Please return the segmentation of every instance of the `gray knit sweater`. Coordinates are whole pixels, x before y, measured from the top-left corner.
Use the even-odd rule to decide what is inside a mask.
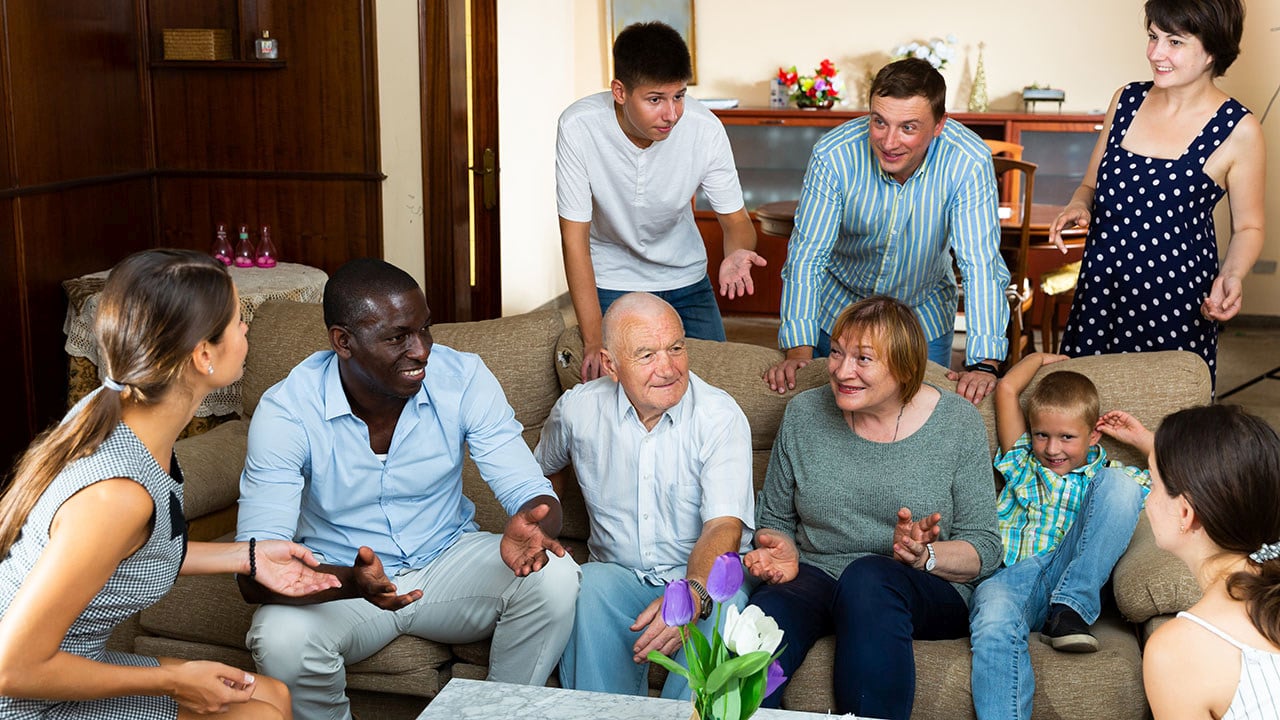
[[[916,433],[890,444],[865,441],[848,427],[827,386],[802,392],[789,402],[774,444],[765,482],[757,505],[757,527],[776,529],[795,538],[801,560],[838,578],[851,561],[871,553],[892,557],[892,539],[898,508],[908,507],[915,518],[941,512],[940,540],[963,540],[973,545],[982,561],[978,580],[998,569],[1003,551],[995,513],[996,495],[985,428],[974,406],[954,393],[940,389],[941,397],[932,415]],[[975,583],[953,583],[967,604]]]

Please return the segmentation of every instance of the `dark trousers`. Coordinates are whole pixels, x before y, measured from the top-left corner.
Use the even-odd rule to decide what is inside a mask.
[[[816,641],[827,635],[836,635],[836,651],[832,670],[836,713],[905,720],[911,715],[915,686],[915,667],[911,640],[951,639],[968,636],[968,606],[949,582],[884,556],[872,555],[851,562],[837,581],[818,568],[802,563],[794,581],[776,585],[760,584],[749,600],[775,619],[784,632],[784,650],[778,661],[790,679]],[[764,701],[763,706],[779,708],[785,684]]]

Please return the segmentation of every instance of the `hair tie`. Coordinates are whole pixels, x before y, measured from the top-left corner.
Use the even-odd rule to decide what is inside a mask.
[[[1260,564],[1280,557],[1280,541],[1269,544],[1264,542],[1259,549],[1249,555],[1249,558],[1256,563]]]
[[[102,380],[102,385],[108,389],[120,393],[124,392],[125,386],[117,382],[113,379],[109,377],[104,377]]]

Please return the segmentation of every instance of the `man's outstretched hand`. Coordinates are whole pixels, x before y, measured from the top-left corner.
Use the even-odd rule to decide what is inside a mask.
[[[503,561],[519,577],[524,577],[541,569],[548,561],[547,550],[562,558],[565,554],[563,546],[544,531],[540,521],[546,518],[552,508],[546,504],[539,504],[530,508],[523,508],[510,518],[504,530],[500,545],[500,551]]]
[[[380,560],[370,547],[361,546],[352,567],[353,578],[361,596],[379,608],[394,611],[406,606],[422,597],[422,591],[417,589],[403,595],[397,594],[396,587],[387,576]]]

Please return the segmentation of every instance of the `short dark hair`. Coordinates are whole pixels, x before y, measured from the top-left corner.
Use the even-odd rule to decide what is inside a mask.
[[[1029,420],[1044,411],[1073,415],[1086,424],[1091,432],[1096,425],[1100,414],[1100,399],[1095,384],[1087,377],[1075,371],[1054,371],[1043,378],[1027,398],[1026,411]]]
[[[1262,545],[1280,542],[1280,437],[1266,421],[1230,405],[1213,405],[1183,409],[1164,418],[1154,436],[1154,451],[1158,473],[1170,498],[1185,497],[1211,541],[1225,552],[1246,556],[1260,549]],[[1227,588],[1231,598],[1244,601],[1253,625],[1273,644],[1280,643],[1280,558],[1258,562],[1251,559],[1246,569],[1228,575]]]
[[[340,326],[352,329],[364,319],[370,309],[370,298],[395,295],[420,288],[415,279],[405,271],[383,260],[374,258],[359,258],[348,262],[335,271],[326,283],[323,299],[323,311],[326,327]]]
[[[673,27],[661,22],[648,22],[629,25],[618,34],[613,45],[614,76],[629,90],[648,84],[665,84],[690,81],[693,74],[689,50],[683,38]]]
[[[1213,57],[1213,72],[1215,77],[1223,76],[1239,55],[1245,12],[1242,0],[1147,0],[1144,7],[1147,27],[1154,26],[1168,32],[1194,36],[1200,40],[1207,53]]]
[[[851,332],[864,333],[876,346],[891,374],[900,386],[900,399],[904,404],[910,402],[922,385],[928,358],[928,345],[922,328],[913,310],[902,302],[887,296],[873,296],[854,303],[841,312],[833,325],[830,336],[833,341],[842,342],[845,335]]]
[[[946,112],[946,83],[942,74],[926,60],[912,57],[896,61],[884,66],[876,75],[869,90],[869,100],[878,97],[886,97],[898,99],[908,99],[914,97],[924,97],[929,104],[935,121],[941,120]]]

